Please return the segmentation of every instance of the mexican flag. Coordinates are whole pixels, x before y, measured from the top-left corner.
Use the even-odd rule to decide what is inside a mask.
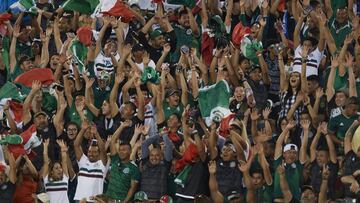
[[[20,0],[17,2],[13,3],[10,7],[10,8],[14,13],[23,12],[24,12],[28,11],[32,13],[37,13],[36,1],[34,0]]]
[[[117,0],[101,0],[99,4],[94,13],[95,16],[99,17],[104,16],[108,16],[121,17],[122,22],[128,23],[129,22],[133,19],[135,18],[135,14],[130,10],[129,10],[127,6],[124,2]]]
[[[68,11],[76,11],[82,14],[92,14],[100,3],[99,0],[68,0],[64,2],[61,7],[65,10]]]
[[[82,73],[85,69],[85,62],[87,58],[88,49],[85,45],[81,43],[79,39],[75,39],[72,44],[69,49],[70,49],[70,51],[73,55],[73,59],[74,59],[79,71],[79,73]]]
[[[55,80],[52,72],[51,69],[47,68],[34,68],[18,76],[14,81],[14,83],[20,84],[26,87],[27,87],[31,88],[33,80],[37,80],[41,82],[43,86],[47,86],[51,85],[54,81]]]
[[[20,136],[22,140],[21,144],[9,144],[8,147],[11,153],[12,152],[13,153],[15,158],[16,158],[21,155],[28,154],[30,159],[32,157],[35,155],[31,150],[31,149],[39,146],[42,144],[42,140],[37,136],[37,133],[36,126],[33,124],[26,130],[20,134]]]
[[[199,89],[199,100],[198,98],[199,106],[200,110],[203,117],[209,117],[213,120],[219,118],[220,120],[225,117],[231,114],[229,107],[230,89],[228,84],[225,80],[221,80],[215,84],[204,88]]]
[[[26,95],[21,94],[21,93],[15,84],[12,83],[8,81],[0,88],[0,100],[9,98],[10,99],[16,100],[21,102],[25,100]]]

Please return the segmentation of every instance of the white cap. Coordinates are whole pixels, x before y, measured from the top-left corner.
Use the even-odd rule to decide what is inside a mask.
[[[294,144],[289,144],[285,145],[285,147],[283,148],[283,152],[290,151],[288,150],[293,150],[298,151],[298,147]]]

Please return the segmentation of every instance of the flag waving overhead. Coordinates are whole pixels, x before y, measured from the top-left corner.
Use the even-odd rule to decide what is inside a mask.
[[[35,68],[20,75],[16,78],[14,82],[17,83],[18,83],[27,87],[31,87],[34,80],[37,80],[41,82],[43,86],[48,86],[54,82],[54,78],[53,74],[51,70],[47,68]]]
[[[72,11],[76,11],[82,14],[92,14],[95,10],[99,4],[99,0],[66,0],[62,5],[62,6],[64,9],[65,10]]]
[[[36,3],[35,0],[18,0],[20,1],[16,2],[10,6],[10,9],[15,10],[19,10],[17,11],[23,12],[28,11],[36,13],[37,11]]]
[[[114,5],[108,10],[104,10],[99,13],[101,13],[106,16],[110,16],[121,17],[121,19],[122,21],[127,23],[131,21],[131,20],[135,18],[135,15],[124,3],[120,1],[116,1]]]
[[[228,84],[225,80],[221,80],[215,84],[204,88],[199,89],[199,105],[202,117],[211,117],[216,119],[220,121],[221,119],[225,117],[231,113],[229,109],[230,88],[229,88]],[[216,117],[220,116],[220,118]]]
[[[74,40],[70,48],[70,51],[73,55],[75,62],[77,65],[79,72],[82,73],[85,68],[85,61],[87,57],[88,49],[88,48],[77,39],[75,40]]]
[[[10,82],[7,82],[1,87],[0,92],[0,100],[7,98],[10,98],[19,101],[23,101],[25,99],[25,95],[22,95],[21,93],[16,86],[16,85]]]

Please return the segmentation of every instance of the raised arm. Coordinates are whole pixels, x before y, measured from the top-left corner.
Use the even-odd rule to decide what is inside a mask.
[[[216,169],[217,171],[216,161],[210,161],[208,166],[209,174],[210,174],[209,179],[209,186],[210,190],[211,198],[214,202],[215,203],[222,203],[224,202],[224,198],[220,191],[219,192],[216,176]]]
[[[338,56],[334,56],[333,58],[332,56],[331,64],[330,73],[328,77],[326,92],[327,102],[330,102],[333,97],[334,97],[335,93],[334,84],[336,69],[339,65],[339,60]]]
[[[87,120],[86,122],[86,120],[82,122],[81,130],[80,131],[76,137],[75,141],[74,142],[74,149],[77,161],[81,161],[80,160],[83,154],[83,151],[81,146],[83,139],[83,137],[85,133],[89,128],[90,127]]]
[[[98,40],[96,41],[95,56],[95,57],[100,53],[101,49],[101,44],[104,37],[105,33],[107,29],[110,24],[110,18],[108,17],[104,17],[102,18],[103,20],[103,25],[99,33]]]
[[[24,158],[30,173],[34,179],[37,179],[38,177],[38,172],[37,170],[31,161],[26,154],[25,156],[24,154],[23,158]]]
[[[24,125],[25,125],[31,121],[31,116],[32,118],[30,111],[30,107],[34,97],[40,90],[42,85],[40,81],[33,81],[32,84],[32,88],[29,94],[26,98],[23,105],[23,113],[22,120]]]
[[[196,37],[200,35],[200,34],[199,30],[198,25],[192,12],[188,7],[187,10],[189,17],[190,27],[192,31]]]
[[[300,153],[299,160],[301,164],[304,164],[306,162],[307,156],[307,150],[309,134],[309,129],[311,122],[308,120],[301,120],[300,123],[304,132],[302,142],[300,149]]]
[[[279,174],[280,178],[280,185],[283,196],[284,202],[290,203],[289,202],[292,200],[293,196],[290,189],[287,181],[285,177],[285,173],[284,160],[281,165],[278,166],[277,170]]]
[[[278,60],[280,75],[280,92],[284,92],[287,91],[288,87],[287,75],[285,71],[285,66],[282,55],[280,53],[278,56]]]
[[[96,108],[92,101],[93,99],[91,97],[92,86],[95,80],[94,78],[89,79],[87,76],[84,77],[84,78],[86,86],[85,87],[85,103],[88,109],[93,113],[95,117],[98,117],[100,113],[100,109]],[[83,75],[87,75],[86,74],[85,72]]]
[[[303,45],[301,52],[302,61],[301,72],[301,88],[302,92],[306,93],[307,95],[308,91],[308,86],[306,74],[307,65],[307,61],[309,50],[310,49],[304,46]]]
[[[294,46],[295,48],[299,46],[300,44],[300,31],[305,18],[304,15],[301,15],[298,22],[297,22],[296,26],[294,30],[293,41],[294,39]]]
[[[326,203],[328,202],[327,198],[328,186],[328,180],[330,173],[329,168],[328,168],[325,163],[323,166],[322,175],[322,180],[321,184],[320,189],[318,200],[318,203]]]
[[[311,162],[315,161],[316,157],[316,150],[318,143],[319,140],[321,136],[322,125],[325,125],[322,123],[318,126],[316,134],[313,139],[311,143],[310,150],[310,162]]]
[[[282,146],[284,142],[286,136],[293,127],[295,127],[296,124],[295,121],[291,120],[287,125],[283,132],[281,133],[276,142],[275,152],[274,155],[274,159],[276,160],[281,157],[282,153]]]
[[[266,159],[265,154],[263,150],[263,146],[262,143],[259,143],[259,153],[258,151],[259,162],[264,174],[265,182],[266,180],[267,185],[272,185],[273,181],[272,176],[269,165],[268,161]]]
[[[68,164],[68,158],[67,160],[68,156],[67,154],[68,152],[68,148],[64,141],[62,140],[56,140],[56,141],[60,147],[61,157],[61,163],[64,175],[68,177],[69,177]]]
[[[116,130],[111,138],[110,145],[110,151],[111,155],[116,155],[117,153],[116,145],[117,141],[118,140],[120,135],[124,129],[130,126],[131,126],[131,121],[127,120],[127,121],[122,122],[117,130]]]
[[[110,93],[109,101],[111,110],[112,117],[116,116],[118,114],[119,110],[119,108],[117,104],[118,93],[119,89],[120,83],[122,83],[125,77],[125,74],[122,72],[118,73],[117,73],[115,77],[115,82],[113,87]]]
[[[104,165],[108,164],[107,163],[107,154],[105,148],[105,144],[103,140],[100,136],[99,132],[98,132],[95,123],[92,127],[91,125],[91,135],[92,133],[94,138],[95,137],[97,141],[100,153],[100,158]]]
[[[144,115],[145,111],[145,101],[144,96],[142,92],[140,87],[141,83],[141,82],[140,78],[139,78],[135,80],[134,83],[136,89],[138,104],[138,108],[137,115],[138,119],[143,121],[145,119]]]
[[[60,53],[63,45],[61,38],[59,26],[59,18],[60,17],[56,16],[54,22],[54,39],[57,52],[58,53]]]
[[[354,72],[353,63],[354,57],[350,54],[348,54],[346,58],[346,67],[348,67],[349,81],[349,97],[357,97],[356,81]]]

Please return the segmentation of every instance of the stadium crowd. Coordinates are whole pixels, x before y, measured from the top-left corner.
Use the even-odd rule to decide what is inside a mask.
[[[118,0],[4,0],[0,19],[0,203],[33,203],[37,202],[64,203],[75,202],[118,203],[143,202],[156,203],[212,203],[267,203],[278,202],[291,203],[360,202],[360,130],[359,126],[360,62],[360,0]]]

